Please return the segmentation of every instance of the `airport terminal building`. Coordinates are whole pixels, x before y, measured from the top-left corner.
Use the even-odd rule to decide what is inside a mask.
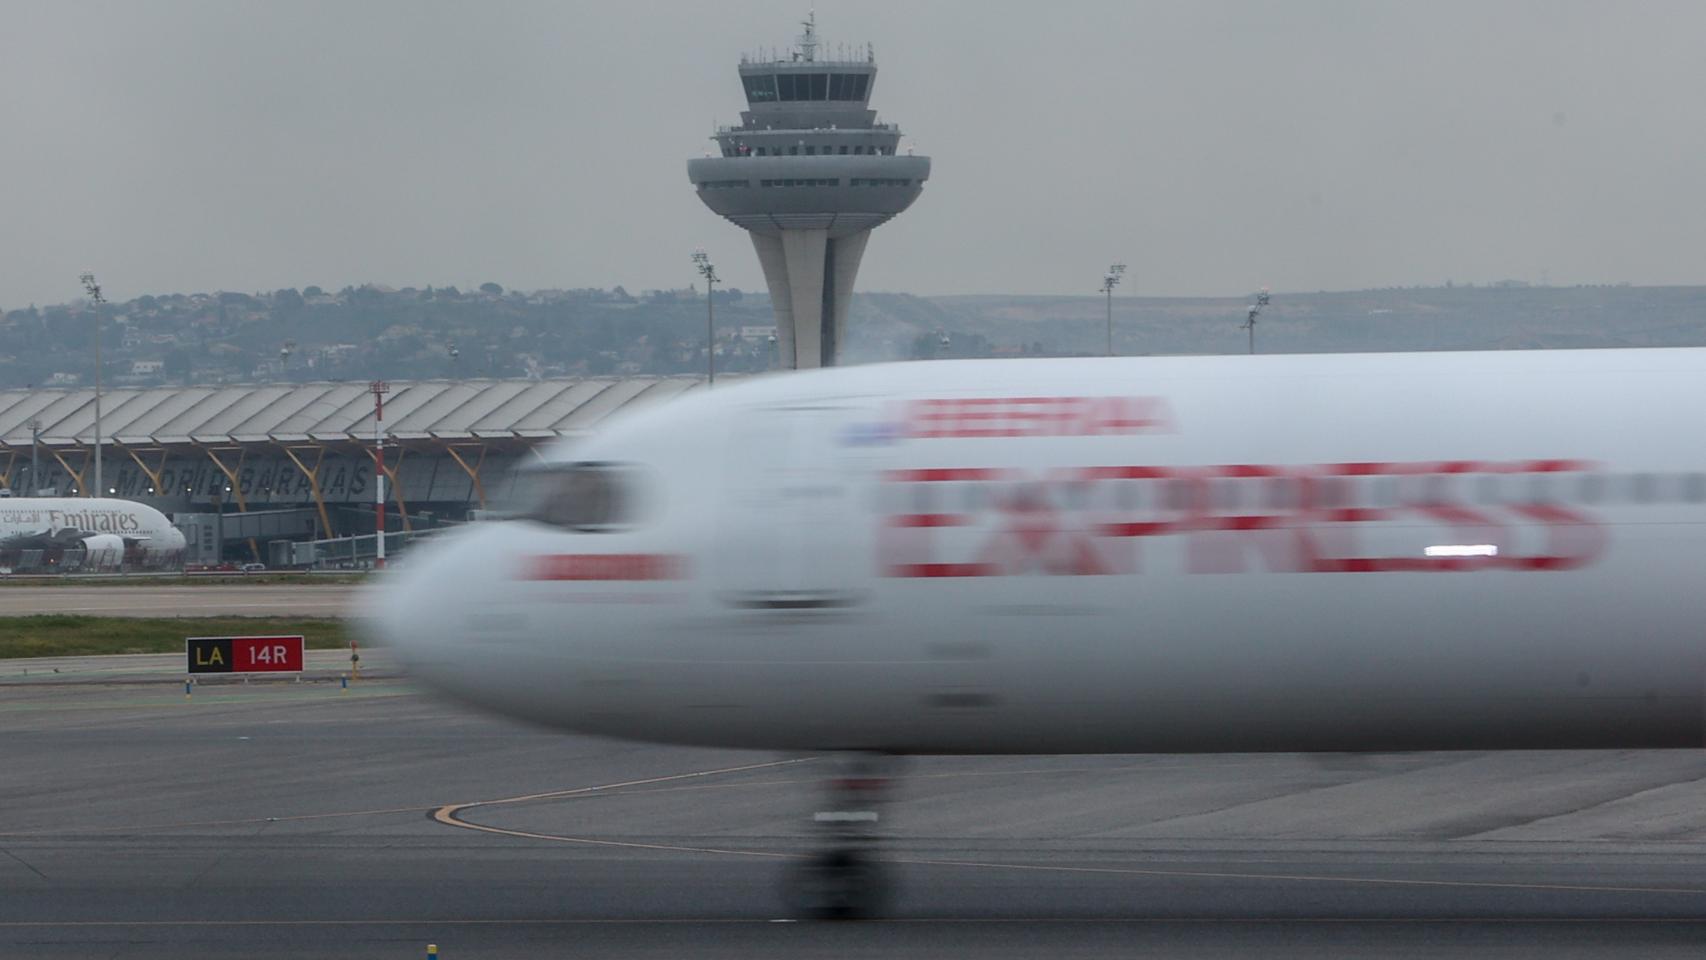
[[[139,500],[168,513],[186,534],[190,562],[254,560],[275,565],[304,565],[333,555],[290,545],[341,540],[351,562],[372,554],[374,543],[375,403],[366,381],[108,390],[100,397],[103,495]],[[628,377],[538,380],[392,381],[384,398],[383,428],[389,551],[402,538],[503,505],[512,489],[516,468],[534,459],[543,444],[585,433],[616,412],[661,402],[703,385],[694,377]],[[87,496],[94,492],[95,392],[85,389],[0,390],[0,483],[15,495]]]

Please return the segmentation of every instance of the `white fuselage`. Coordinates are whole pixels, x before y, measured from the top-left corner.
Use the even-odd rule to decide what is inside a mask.
[[[127,543],[133,544],[137,555],[150,564],[181,561],[186,540],[163,513],[149,506],[134,501],[106,498],[14,497],[0,500],[0,545],[55,538],[81,546],[88,554],[86,566],[103,568],[119,566],[125,558]]]
[[[379,627],[422,678],[460,697],[517,717],[616,737],[752,748],[991,753],[1642,747],[1701,747],[1706,666],[1706,444],[1694,423],[1706,405],[1706,349],[1570,352],[943,362],[832,369],[722,387],[635,415],[555,450],[549,459],[617,466],[627,516],[591,529],[526,520],[476,525],[425,548],[382,590]]]

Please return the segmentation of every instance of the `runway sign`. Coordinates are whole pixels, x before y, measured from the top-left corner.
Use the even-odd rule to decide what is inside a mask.
[[[208,673],[301,672],[304,668],[304,636],[273,636],[269,637],[198,637],[186,639],[187,669],[190,674]]]

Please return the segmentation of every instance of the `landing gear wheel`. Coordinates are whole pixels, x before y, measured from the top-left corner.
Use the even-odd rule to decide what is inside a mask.
[[[799,911],[812,918],[828,920],[849,920],[865,918],[879,914],[887,904],[889,887],[885,869],[876,861],[857,849],[833,848],[815,854],[796,867],[791,878],[790,900]]]
[[[833,767],[824,781],[824,796],[812,819],[819,836],[818,849],[787,872],[785,898],[795,912],[811,918],[842,920],[872,917],[887,909],[890,889],[888,871],[873,854],[878,847],[880,812],[889,790],[894,757],[868,751],[837,754],[827,765]]]

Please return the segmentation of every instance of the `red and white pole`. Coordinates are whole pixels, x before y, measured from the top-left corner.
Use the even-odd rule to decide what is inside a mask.
[[[376,550],[375,569],[385,569],[385,496],[384,489],[385,479],[382,431],[383,397],[388,390],[387,382],[377,380],[370,383],[375,403],[375,423],[374,432],[375,454],[375,484]]]

